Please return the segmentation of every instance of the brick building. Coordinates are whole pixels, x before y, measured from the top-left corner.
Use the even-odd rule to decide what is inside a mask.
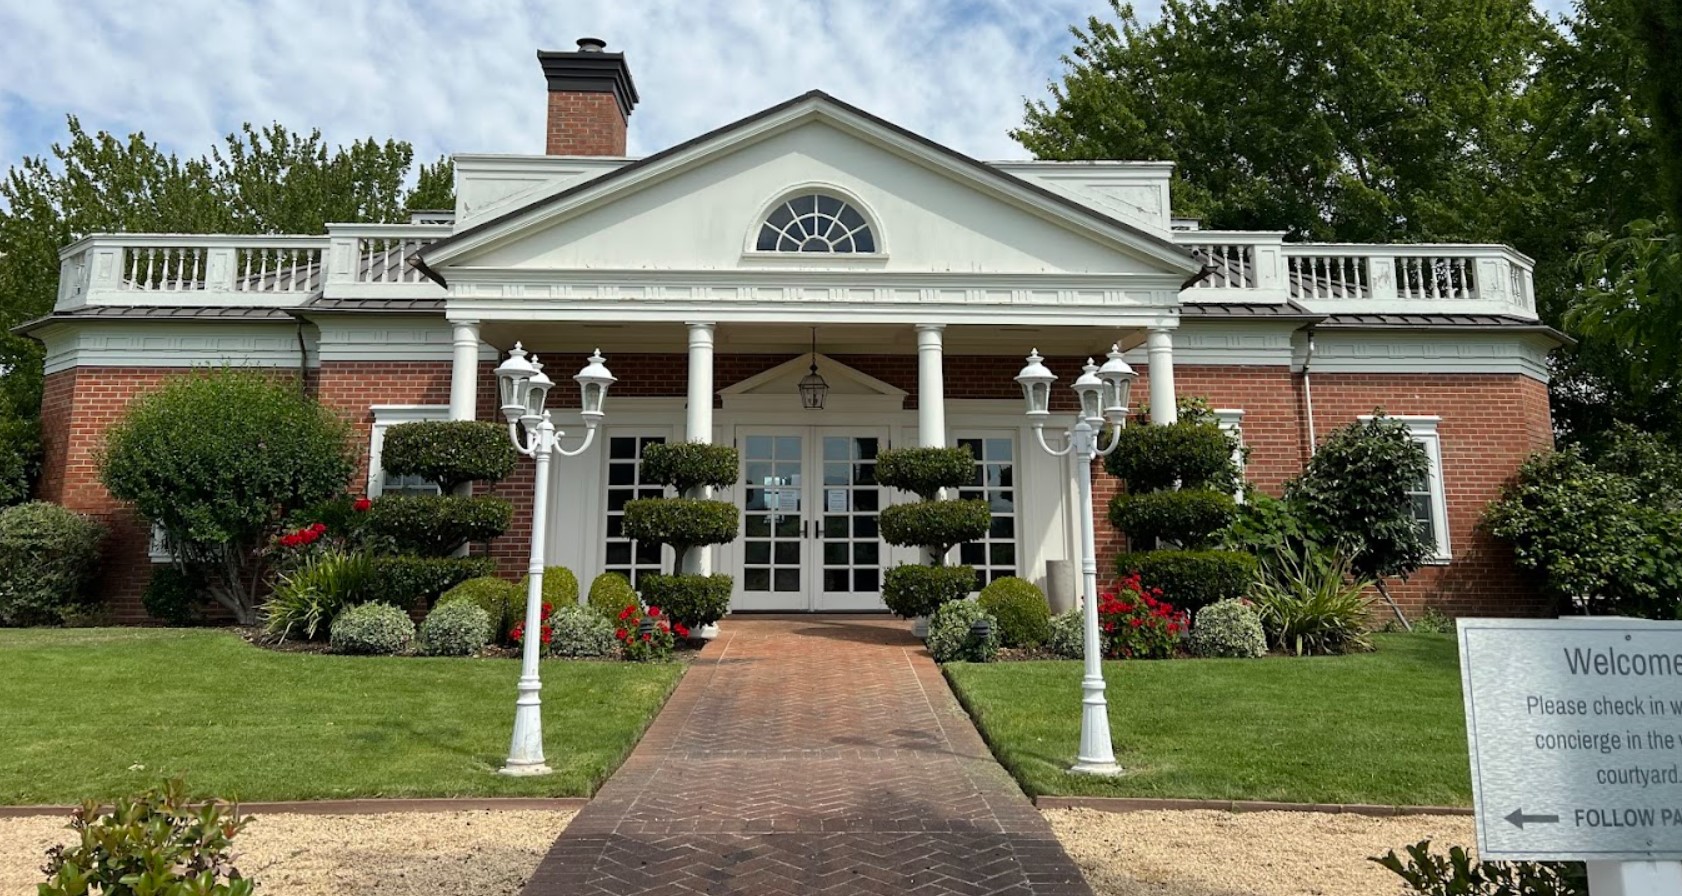
[[[744,537],[712,554],[711,567],[736,576],[738,610],[878,610],[881,568],[911,558],[877,539],[875,510],[898,497],[872,484],[870,461],[885,446],[969,444],[979,460],[976,494],[992,501],[995,530],[963,555],[990,577],[1013,574],[1044,583],[1049,562],[1079,559],[1070,469],[1038,447],[1013,377],[1032,348],[1060,375],[1054,407],[1069,419],[1080,365],[1119,344],[1155,421],[1173,418],[1173,396],[1204,396],[1248,448],[1247,478],[1276,494],[1327,432],[1377,408],[1405,419],[1434,461],[1413,505],[1439,546],[1433,561],[1396,592],[1410,606],[1519,615],[1542,608],[1503,548],[1478,529],[1479,514],[1527,453],[1551,444],[1545,358],[1558,336],[1536,321],[1529,260],[1505,246],[1285,244],[1280,233],[1207,231],[1170,216],[1168,162],[978,162],[821,93],[809,93],[643,159],[624,158],[626,119],[639,99],[623,57],[585,40],[575,52],[538,54],[549,88],[546,156],[457,155],[457,208],[393,225],[330,225],[325,236],[90,235],[65,249],[56,310],[26,329],[46,345],[44,497],[111,520],[115,531],[107,585],[120,619],[141,620],[137,598],[158,551],[139,522],[102,491],[93,464],[102,433],[130,401],[172,372],[222,362],[293,371],[356,423],[368,460],[355,487],[371,494],[423,486],[386,477],[378,463],[384,428],[410,419],[499,419],[492,369],[517,341],[541,357],[561,384],[598,347],[617,377],[594,451],[556,464],[549,556],[581,576],[669,568],[671,558],[621,536],[619,507],[651,492],[636,481],[640,448],[656,440],[709,439],[741,448],[744,480],[729,497],[744,508]],[[518,527],[491,548],[511,574],[523,565],[529,530]],[[530,515],[530,463],[496,489]],[[797,386],[814,368],[829,386],[823,409],[804,409]],[[558,423],[577,444],[576,393],[557,387]],[[1100,567],[1120,544],[1099,519]],[[1100,500],[1115,485],[1100,473]]]

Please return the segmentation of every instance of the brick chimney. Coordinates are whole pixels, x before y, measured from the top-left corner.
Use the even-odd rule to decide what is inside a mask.
[[[604,53],[606,42],[593,38],[580,38],[577,51],[538,51],[537,56],[548,84],[546,155],[623,156],[626,152],[627,119],[639,98],[622,53]]]

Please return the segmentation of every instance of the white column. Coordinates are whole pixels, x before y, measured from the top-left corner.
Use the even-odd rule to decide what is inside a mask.
[[[916,324],[918,355],[918,423],[920,447],[947,447],[944,409],[944,388],[942,358],[942,324]]]
[[[449,409],[449,419],[457,421],[469,421],[476,418],[478,379],[478,357],[480,341],[479,322],[470,320],[458,320],[453,322],[453,359]]]
[[[711,322],[688,322],[688,377],[686,425],[685,436],[687,441],[711,444],[713,440],[714,352],[714,338],[715,324]],[[693,568],[681,571],[703,574],[712,573],[712,547],[692,550],[690,564]],[[710,497],[711,488],[703,488],[697,497]]]
[[[1165,328],[1151,328],[1147,335],[1147,354],[1149,389],[1149,413],[1152,424],[1171,424],[1177,421],[1177,408],[1173,372],[1172,330]]]

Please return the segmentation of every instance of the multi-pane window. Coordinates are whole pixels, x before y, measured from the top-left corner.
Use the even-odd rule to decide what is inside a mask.
[[[640,542],[624,535],[623,516],[626,503],[635,499],[665,497],[666,491],[662,486],[642,483],[640,471],[642,453],[646,446],[665,443],[667,437],[651,435],[612,435],[607,441],[605,556],[604,571],[622,574],[636,587],[642,574],[664,572],[662,549],[659,544]]]
[[[414,475],[397,476],[386,473],[381,463],[385,433],[391,426],[414,422],[448,420],[448,408],[437,406],[386,406],[376,405],[371,408],[375,419],[370,432],[368,497],[377,497],[383,494],[437,494],[440,490],[436,484]]]
[[[1014,440],[1008,436],[958,437],[957,446],[969,448],[976,461],[974,474],[969,486],[959,490],[959,498],[965,500],[986,500],[992,515],[991,528],[984,538],[962,545],[959,550],[959,561],[977,569],[978,589],[998,578],[1017,575],[1017,520],[1014,460]]]
[[[873,253],[877,251],[874,235],[867,221],[859,211],[840,199],[822,194],[806,194],[785,201],[772,210],[763,223],[756,244],[757,251],[816,253]]]
[[[1411,484],[1406,497],[1411,512],[1433,549],[1431,559],[1437,561],[1447,561],[1451,556],[1451,543],[1447,525],[1446,494],[1440,437],[1438,431],[1439,418],[1432,416],[1399,416],[1394,418],[1406,425],[1412,438],[1424,449],[1429,461],[1428,471],[1425,476]],[[1362,420],[1372,419],[1363,415]]]

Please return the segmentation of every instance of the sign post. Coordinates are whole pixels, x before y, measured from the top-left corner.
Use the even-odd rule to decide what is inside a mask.
[[[1485,860],[1586,861],[1593,896],[1682,893],[1682,726],[1682,624],[1606,618],[1557,620],[1461,619],[1458,630],[1479,854]]]

